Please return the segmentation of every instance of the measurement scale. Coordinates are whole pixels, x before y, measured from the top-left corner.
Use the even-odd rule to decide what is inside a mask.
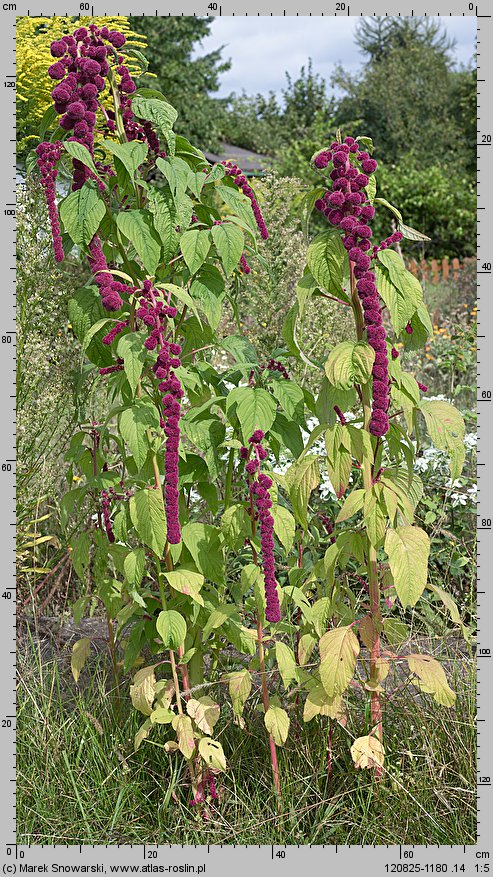
[[[4,575],[1,587],[0,633],[2,674],[0,680],[1,803],[0,860],[4,874],[40,873],[191,874],[238,875],[292,872],[321,867],[352,875],[358,872],[384,875],[393,873],[481,875],[489,873],[493,847],[489,845],[493,813],[491,799],[493,711],[490,625],[493,625],[493,597],[488,573],[493,567],[493,546],[491,535],[493,516],[493,460],[488,461],[493,437],[493,328],[492,273],[493,251],[493,171],[493,117],[490,91],[493,87],[493,23],[489,4],[435,2],[435,6],[398,4],[394,7],[375,0],[369,6],[331,0],[323,7],[315,5],[307,12],[271,0],[268,10],[225,0],[221,3],[172,3],[158,10],[144,1],[128,9],[117,0],[92,3],[69,0],[38,0],[49,5],[33,6],[34,0],[0,4],[0,38],[3,83],[1,107],[5,130],[0,144],[3,170],[0,180],[0,203],[3,286],[3,316],[0,331],[1,405],[6,417],[0,435],[1,514],[0,545]],[[168,845],[112,846],[33,846],[16,844],[15,821],[15,629],[16,625],[15,574],[15,224],[16,175],[15,154],[15,38],[16,16],[81,15],[94,15],[239,16],[466,16],[475,18],[477,27],[477,83],[478,105],[477,149],[478,213],[478,571],[478,784],[477,788],[478,816],[477,844],[468,846],[342,846],[338,845],[274,846],[172,846]]]

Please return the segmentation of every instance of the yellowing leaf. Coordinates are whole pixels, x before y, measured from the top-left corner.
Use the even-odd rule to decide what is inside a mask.
[[[383,747],[379,740],[375,737],[367,735],[356,739],[351,747],[351,755],[356,768],[369,768],[382,767],[384,763],[385,752]]]
[[[152,706],[155,696],[155,691],[156,679],[154,671],[154,665],[140,669],[134,676],[133,683],[130,687],[130,695],[133,706],[145,715],[150,716],[152,712]]]
[[[172,723],[178,739],[178,746],[184,757],[188,760],[192,757],[195,747],[195,741],[192,723],[191,719],[187,716],[183,715],[174,716],[174,719]]]
[[[340,627],[326,633],[321,639],[319,645],[321,661],[320,668],[320,677],[324,688],[329,697],[333,698],[342,694],[351,680],[355,670],[356,660],[360,650],[358,639],[350,627]]]
[[[227,762],[222,747],[220,743],[208,737],[204,737],[199,742],[198,746],[200,755],[208,766],[213,769],[221,771],[225,771],[227,768]]]
[[[200,730],[206,734],[212,734],[215,725],[219,719],[220,711],[220,706],[207,696],[196,699],[192,698],[187,702],[187,713],[193,719]]]
[[[134,751],[137,751],[142,743],[149,735],[151,728],[151,719],[146,719],[146,720],[136,733],[134,737]]]
[[[388,555],[390,568],[394,581],[396,592],[404,608],[415,605],[420,597],[426,585],[430,545],[429,538],[425,531],[415,526],[402,526],[387,531],[385,542],[385,550]]]
[[[275,647],[276,651],[276,659],[285,689],[289,686],[291,682],[297,679],[297,670],[295,658],[293,652],[288,646],[281,642],[277,642]]]
[[[241,716],[247,698],[250,692],[252,684],[250,674],[248,670],[243,670],[230,673],[226,678],[229,682],[229,692],[231,697],[234,714]]]
[[[289,730],[289,717],[285,710],[276,706],[271,706],[265,714],[264,719],[266,728],[273,738],[276,745],[282,746],[286,741]]]
[[[437,448],[447,452],[450,458],[450,468],[452,481],[460,476],[464,462],[465,456],[464,440],[465,432],[465,425],[461,414],[454,406],[445,401],[431,400],[421,404],[421,411],[425,419],[430,437]]]
[[[407,657],[409,668],[419,679],[414,681],[423,692],[432,694],[437,702],[444,706],[451,707],[454,703],[456,699],[456,694],[449,686],[443,669],[439,662],[430,656],[419,654],[412,654]]]
[[[150,716],[150,720],[151,724],[170,724],[175,717],[175,713],[171,710],[163,707],[159,707],[154,709]]]
[[[81,671],[90,653],[91,646],[91,642],[89,638],[85,637],[76,642],[72,647],[71,668],[75,682],[78,683],[78,679]]]
[[[340,523],[350,518],[362,509],[365,496],[365,490],[361,488],[352,491],[347,497],[336,519],[336,523]]]
[[[298,646],[298,660],[300,665],[303,666],[308,663],[316,643],[316,638],[311,634],[304,634],[300,639]]]
[[[336,719],[341,713],[342,700],[340,696],[330,697],[321,685],[318,685],[309,691],[304,707],[303,718],[304,722],[309,722],[317,715],[321,715]]]
[[[203,606],[204,602],[200,594],[200,589],[204,583],[204,576],[194,571],[189,570],[181,569],[163,573],[165,577],[172,588],[190,597],[196,602]]]
[[[370,378],[375,357],[373,349],[365,342],[361,341],[356,343],[351,341],[345,341],[336,345],[332,350],[325,365],[325,372],[330,384],[342,390],[350,388],[354,382],[361,383],[367,383]]]

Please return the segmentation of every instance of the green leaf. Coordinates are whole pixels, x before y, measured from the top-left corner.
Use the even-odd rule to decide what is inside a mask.
[[[274,530],[275,534],[285,549],[288,554],[293,546],[295,534],[295,520],[292,514],[284,506],[276,505],[270,510],[274,520]]]
[[[121,161],[131,178],[133,178],[135,173],[139,167],[146,160],[148,152],[148,147],[147,143],[137,141],[133,141],[125,143],[117,143],[113,141],[103,140],[101,144],[105,149],[114,155]]]
[[[90,557],[91,539],[90,535],[87,531],[83,531],[73,539],[71,543],[71,548],[70,559],[76,573],[84,583],[90,562]]]
[[[274,422],[276,415],[276,404],[273,398],[265,389],[245,388],[246,392],[240,399],[237,406],[236,413],[240,423],[245,443],[256,430],[260,429],[266,434]]]
[[[106,212],[106,207],[95,181],[86,181],[80,190],[70,193],[60,204],[60,216],[65,230],[76,245],[81,246],[88,245],[96,233]]]
[[[139,586],[142,582],[145,566],[145,550],[140,547],[129,552],[124,560],[124,572],[126,580],[130,585]]]
[[[148,206],[149,210],[152,215],[154,227],[160,239],[163,248],[162,261],[166,266],[175,255],[178,247],[178,235],[176,231],[177,221],[176,211],[173,204],[169,202],[165,194],[154,189],[150,189],[148,196]]]
[[[169,149],[172,154],[174,153],[175,141],[173,131],[173,126],[178,114],[176,110],[164,99],[147,98],[137,95],[132,98],[132,112],[139,118],[147,120],[152,122],[164,136],[168,144]]]
[[[154,275],[161,258],[161,245],[152,223],[152,217],[149,211],[139,210],[129,210],[118,213],[116,221],[119,229],[132,243],[146,270],[150,275]]]
[[[448,684],[443,668],[438,661],[430,656],[422,654],[411,654],[407,658],[410,671],[416,675],[417,679],[412,681],[424,692],[432,694],[437,703],[450,708],[455,703],[456,697],[455,693]]]
[[[255,363],[257,360],[255,349],[249,339],[242,335],[231,335],[222,339],[220,346],[232,355],[237,363]]]
[[[216,584],[224,584],[224,557],[221,539],[221,532],[218,528],[208,524],[196,523],[187,523],[182,529],[182,540],[190,552],[198,569],[208,579]]]
[[[285,477],[288,488],[290,500],[295,517],[304,530],[308,530],[307,509],[311,493],[318,486],[320,479],[318,458],[312,455],[308,455],[292,464],[285,473]]]
[[[202,632],[202,639],[204,643],[212,631],[220,627],[229,619],[232,614],[236,613],[239,610],[235,604],[220,604],[211,612]]]
[[[319,646],[321,660],[320,669],[320,676],[323,687],[330,698],[340,696],[348,685],[354,674],[357,658],[360,650],[358,638],[350,627],[346,626],[329,631],[322,636]]]
[[[244,234],[238,227],[230,223],[224,223],[212,227],[212,238],[224,268],[226,275],[229,276],[238,264],[244,249]]]
[[[142,467],[146,459],[149,449],[149,444],[146,433],[148,428],[155,428],[159,427],[159,414],[155,406],[151,403],[146,402],[142,400],[136,400],[132,406],[126,409],[120,414],[119,423],[119,429],[121,434],[131,451],[138,469]]]
[[[295,414],[302,415],[304,404],[304,397],[303,390],[293,381],[284,379],[279,381],[271,381],[269,385],[273,394],[289,417],[292,418]]]
[[[173,589],[190,597],[196,602],[203,606],[204,602],[200,594],[200,589],[204,583],[204,576],[196,571],[182,569],[170,571],[163,573],[169,584]]]
[[[384,630],[384,634],[387,641],[390,645],[400,645],[405,642],[410,638],[410,632],[408,626],[401,620],[394,618],[387,618],[383,620]]]
[[[178,212],[181,204],[185,196],[185,192],[189,184],[190,180],[194,175],[187,163],[182,158],[167,159],[166,161],[159,157],[156,161],[157,166],[163,174],[167,181],[174,199],[175,205]]]
[[[402,216],[399,210],[396,208],[385,199],[380,197],[374,199],[374,203],[380,205],[384,206],[391,211],[398,220],[402,223]]]
[[[251,533],[251,528],[250,519],[245,508],[242,504],[234,504],[225,510],[222,516],[221,523],[221,530],[226,541],[231,548],[236,549],[240,548],[243,543],[245,538]]]
[[[413,228],[408,226],[401,222],[398,222],[398,230],[403,234],[404,238],[414,241],[430,241],[431,238]]]
[[[71,141],[64,141],[63,145],[68,154],[70,154],[72,158],[76,159],[87,167],[99,178],[99,175],[94,164],[93,158],[86,146],[79,142],[70,140]]]
[[[156,621],[156,625],[157,633],[161,638],[165,647],[176,651],[184,643],[187,631],[187,627],[185,619],[175,610],[166,610],[160,612]]]
[[[247,227],[250,228],[255,237],[257,233],[257,226],[253,214],[250,200],[233,186],[219,185],[215,188],[218,194],[229,208],[231,212],[241,218]]]
[[[200,739],[198,746],[199,752],[205,763],[212,769],[222,771],[226,771],[227,767],[226,759],[221,745],[219,742],[208,737],[204,737]]]
[[[391,310],[391,317],[394,326],[394,315],[398,322],[402,319],[402,313],[407,312],[411,309],[413,314],[422,302],[423,295],[421,285],[416,277],[406,269],[401,257],[394,250],[389,249],[378,252],[378,258],[388,273],[388,279],[396,290],[399,297],[402,301],[395,301],[392,296],[392,289],[383,283],[381,295],[385,299],[384,292],[389,298],[389,302],[386,302]]]
[[[91,640],[87,636],[77,641],[72,647],[71,664],[71,669],[74,680],[77,684],[81,672],[91,651]]]
[[[205,263],[195,277],[190,288],[190,294],[200,310],[204,313],[212,329],[216,330],[220,322],[222,314],[222,303],[225,296],[225,285],[224,280],[218,269],[214,266]]]
[[[276,745],[281,746],[286,742],[288,735],[290,722],[287,712],[283,709],[276,706],[272,706],[266,711],[264,718],[265,725],[269,733],[273,738]]]
[[[157,489],[144,489],[135,493],[130,499],[129,503],[131,520],[138,534],[145,544],[160,558],[163,554],[165,541],[166,524],[162,491]]]
[[[325,365],[325,373],[330,383],[338,389],[348,389],[355,383],[367,383],[370,378],[375,356],[374,350],[365,342],[356,342],[346,341],[338,344],[333,348]]]
[[[377,287],[379,294],[389,309],[392,325],[396,334],[400,333],[411,319],[421,301],[415,288],[410,290],[409,295],[404,295],[399,288],[394,285],[391,281],[387,270],[377,265],[375,269],[377,281]]]
[[[445,401],[434,400],[421,403],[420,409],[425,419],[430,437],[437,448],[448,453],[450,460],[451,477],[453,481],[460,476],[465,458],[464,438],[465,434],[465,425],[462,415],[454,406]]]
[[[343,289],[343,277],[349,273],[347,269],[347,255],[342,243],[340,233],[336,231],[324,231],[316,236],[310,245],[307,252],[307,264],[311,273],[319,285],[329,293],[345,300],[349,300]]]
[[[117,349],[118,356],[124,360],[124,371],[133,393],[136,391],[142,372],[147,353],[144,343],[144,337],[139,333],[130,333],[121,336],[118,342]]]
[[[342,497],[348,486],[352,468],[351,443],[351,434],[346,426],[337,423],[325,431],[325,441],[327,454],[326,463],[329,478],[338,498]],[[361,429],[356,432],[363,432]]]
[[[429,538],[425,531],[415,526],[402,526],[395,529],[388,529],[385,541],[385,550],[389,558],[389,563],[397,594],[404,608],[415,605],[419,599],[426,585],[430,545]]]
[[[297,667],[295,657],[293,651],[286,645],[279,641],[276,644],[276,659],[284,687],[287,689],[292,681],[297,681]]]
[[[180,242],[181,250],[186,264],[192,274],[196,273],[205,261],[208,255],[210,247],[210,233],[208,229],[192,229],[181,235]]]
[[[342,507],[336,519],[336,523],[340,523],[350,518],[363,508],[365,493],[365,489],[354,489],[348,496],[344,502]]]

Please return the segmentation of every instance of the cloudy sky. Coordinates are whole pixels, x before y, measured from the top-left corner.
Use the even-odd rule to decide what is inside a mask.
[[[267,93],[270,89],[278,93],[285,84],[285,70],[295,76],[311,56],[314,70],[328,80],[336,63],[342,63],[346,69],[356,72],[361,63],[362,57],[354,43],[353,36],[358,17],[321,17],[217,17],[212,25],[211,34],[203,43],[198,55],[224,45],[223,58],[231,58],[232,66],[230,71],[222,75],[222,85],[218,96],[225,96],[232,92]],[[457,63],[467,63],[473,54],[477,20],[473,17],[445,17],[440,20],[445,24],[447,32],[456,42],[455,56]]]

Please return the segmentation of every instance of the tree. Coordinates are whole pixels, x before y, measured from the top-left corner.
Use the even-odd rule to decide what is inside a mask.
[[[337,68],[332,82],[343,92],[338,115],[342,123],[355,118],[361,120],[362,127],[372,131],[375,141],[380,143],[378,157],[387,163],[397,161],[406,153],[412,153],[424,166],[436,163],[438,147],[445,145],[447,157],[462,158],[464,154],[461,131],[454,116],[449,110],[454,77],[450,52],[453,45],[444,34],[441,26],[423,19],[378,19],[368,21],[363,18],[356,31],[356,41],[360,48],[369,58],[361,74],[352,77],[341,67]],[[439,159],[443,160],[443,148]]]
[[[221,59],[222,48],[198,57],[192,57],[196,45],[209,35],[213,17],[199,18],[186,16],[182,17],[129,17],[129,24],[145,35],[148,45],[149,71],[158,77],[149,81],[149,85],[159,88],[179,111],[178,132],[199,145],[203,149],[217,149],[221,131],[221,121],[228,101],[210,97],[219,87],[221,74],[229,69],[231,63]]]

